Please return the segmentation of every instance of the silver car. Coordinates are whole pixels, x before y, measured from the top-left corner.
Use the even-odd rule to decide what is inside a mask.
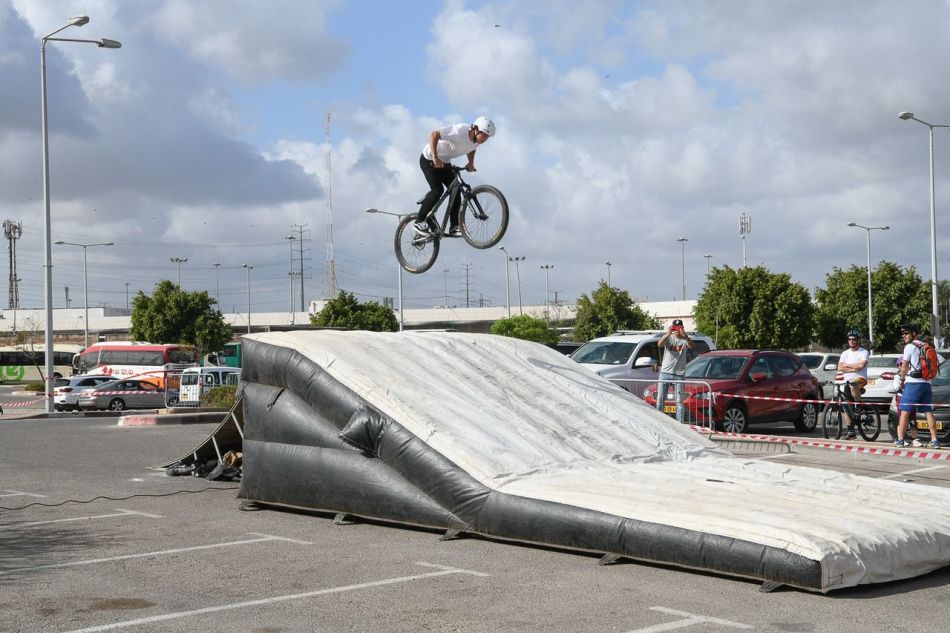
[[[90,410],[94,409],[120,411],[127,409],[156,409],[165,407],[165,391],[154,384],[145,380],[131,379],[121,379],[105,383],[84,392],[79,396],[79,409]]]

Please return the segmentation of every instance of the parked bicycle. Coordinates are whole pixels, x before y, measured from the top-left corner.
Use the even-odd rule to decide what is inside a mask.
[[[503,194],[495,187],[488,185],[469,186],[462,178],[463,167],[448,165],[456,175],[454,179],[426,218],[431,230],[429,235],[419,235],[413,228],[415,215],[402,216],[395,234],[395,253],[400,264],[407,272],[419,274],[427,271],[436,261],[449,218],[449,203],[457,192],[460,196],[459,223],[462,236],[468,244],[479,249],[489,248],[497,244],[505,234],[509,218],[508,204]],[[444,213],[441,222],[436,219],[440,210]]]
[[[835,384],[835,390],[831,400],[825,407],[823,417],[823,434],[826,439],[839,439],[849,418],[856,430],[863,439],[870,442],[876,440],[880,433],[881,427],[881,420],[879,411],[873,405],[854,400],[851,390],[850,380],[843,383]]]

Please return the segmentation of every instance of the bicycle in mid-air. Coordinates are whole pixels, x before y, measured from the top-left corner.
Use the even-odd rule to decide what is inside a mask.
[[[459,196],[459,226],[462,236],[468,244],[479,249],[489,248],[497,244],[505,234],[509,219],[508,203],[501,191],[490,185],[469,186],[462,178],[461,173],[465,168],[448,164],[456,176],[427,217],[431,233],[420,236],[413,227],[416,214],[403,216],[398,225],[394,242],[396,256],[400,264],[407,272],[419,274],[428,270],[438,258],[441,240],[446,236],[450,202],[457,192]],[[444,213],[440,223],[436,218],[440,211]]]
[[[881,427],[880,413],[874,405],[854,400],[851,390],[850,380],[843,383],[835,384],[835,391],[831,400],[825,407],[823,417],[823,434],[826,439],[839,439],[842,435],[845,424],[845,413],[863,439],[870,442],[876,440],[880,433]]]

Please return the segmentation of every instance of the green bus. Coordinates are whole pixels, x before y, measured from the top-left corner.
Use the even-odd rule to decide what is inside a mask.
[[[241,348],[241,343],[239,342],[225,344],[223,350],[217,353],[217,360],[216,364],[219,366],[223,366],[240,368],[242,363]]]

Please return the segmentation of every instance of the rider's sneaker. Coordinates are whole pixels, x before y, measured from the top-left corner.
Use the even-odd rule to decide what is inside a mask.
[[[418,235],[423,236],[427,236],[431,234],[431,230],[429,224],[425,221],[418,221],[413,224],[413,228]]]
[[[853,427],[848,427],[847,432],[844,439],[847,440],[852,440],[856,439],[856,435],[855,428]]]
[[[893,442],[895,447],[900,448],[904,448],[905,446],[905,441],[902,439],[898,439]]]
[[[911,446],[915,448],[920,448],[924,447],[924,445],[919,439],[915,438],[911,443]]]
[[[939,441],[937,440],[932,440],[932,441],[928,443],[926,447],[930,449],[941,449],[942,447]]]
[[[462,236],[461,232],[460,227],[456,226],[450,228],[445,235],[447,237],[456,238]]]

